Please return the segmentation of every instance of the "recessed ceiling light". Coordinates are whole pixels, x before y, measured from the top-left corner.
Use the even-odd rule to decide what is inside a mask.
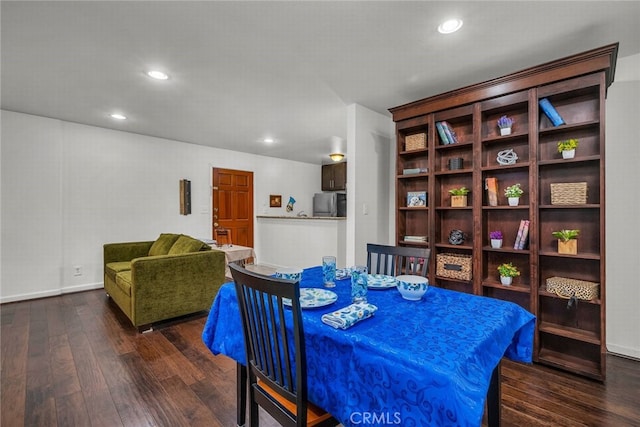
[[[269,144],[274,142],[274,139],[272,138],[264,138],[263,142]]]
[[[161,71],[155,70],[151,70],[146,73],[149,77],[159,80],[166,80],[170,77],[167,74]]]
[[[125,120],[128,118],[122,114],[118,113],[112,113],[114,114],[110,114],[110,117],[114,119],[121,120]]]
[[[462,26],[463,25],[463,21],[459,19],[449,19],[438,26],[438,31],[443,34],[449,34],[459,30]]]

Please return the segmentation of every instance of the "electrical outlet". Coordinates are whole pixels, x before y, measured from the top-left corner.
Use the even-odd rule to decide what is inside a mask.
[[[73,267],[73,275],[76,276],[82,276],[82,266],[78,265],[77,265]]]

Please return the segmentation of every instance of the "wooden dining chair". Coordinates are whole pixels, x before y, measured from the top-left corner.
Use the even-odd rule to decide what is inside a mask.
[[[392,246],[367,243],[367,268],[369,273],[374,274],[381,274],[395,276],[403,274],[427,276],[430,253],[430,248]]]
[[[231,245],[232,243],[231,234],[231,230],[220,227],[219,227],[214,230],[214,237],[218,246],[227,245]]]
[[[307,373],[303,323],[299,301],[299,283],[295,281],[280,279],[253,273],[235,264],[229,264],[231,274],[234,280],[240,308],[247,360],[247,375],[249,391],[249,425],[253,427],[259,426],[258,407],[262,407],[283,426],[335,426],[340,423],[330,414],[308,401],[307,392]],[[285,320],[292,317],[293,329],[289,331],[285,326]],[[285,307],[284,299],[288,299],[290,307]]]

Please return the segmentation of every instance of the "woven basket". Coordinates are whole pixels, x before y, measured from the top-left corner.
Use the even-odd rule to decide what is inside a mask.
[[[417,133],[419,134],[407,135],[405,138],[405,151],[409,151],[427,148],[426,147],[426,133]]]
[[[555,294],[560,297],[565,298],[570,298],[574,296],[581,300],[591,300],[599,297],[599,284],[594,282],[561,277],[551,277],[546,280],[546,288],[547,292]]]
[[[469,255],[465,255],[450,253],[443,253],[436,256],[437,263],[436,268],[436,275],[441,277],[469,281],[472,279],[472,257]]]
[[[551,205],[575,205],[586,204],[587,200],[587,182],[578,182],[576,183],[550,183],[551,191]]]

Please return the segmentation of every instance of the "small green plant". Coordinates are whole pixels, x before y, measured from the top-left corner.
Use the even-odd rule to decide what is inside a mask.
[[[501,277],[515,277],[520,275],[520,273],[516,266],[514,266],[511,262],[509,263],[504,263],[498,266],[497,269]]]
[[[552,232],[552,235],[563,242],[566,242],[570,240],[577,239],[577,238],[579,234],[580,230],[576,229],[565,229],[561,230]]]
[[[522,186],[518,183],[511,186],[506,187],[504,192],[505,196],[509,198],[516,197],[520,197],[524,192],[521,187]]]
[[[558,152],[567,151],[575,149],[578,145],[579,143],[578,139],[568,139],[563,141],[559,141],[557,144]]]
[[[470,191],[470,190],[463,186],[464,187],[450,189],[449,192],[451,195],[458,196],[462,196],[467,195]]]

